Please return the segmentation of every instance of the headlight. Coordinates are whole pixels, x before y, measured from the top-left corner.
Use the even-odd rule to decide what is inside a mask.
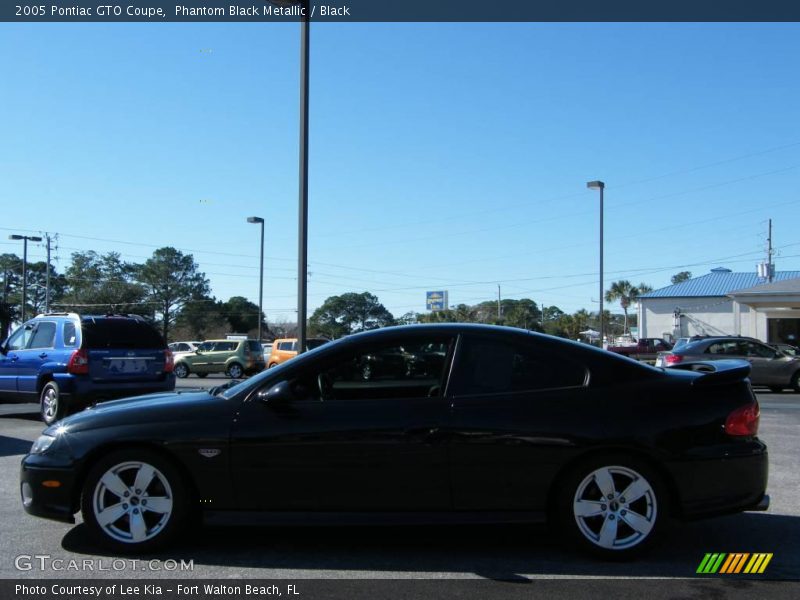
[[[31,454],[42,454],[47,451],[52,444],[56,438],[52,436],[46,435],[41,435],[34,443],[30,451]]]

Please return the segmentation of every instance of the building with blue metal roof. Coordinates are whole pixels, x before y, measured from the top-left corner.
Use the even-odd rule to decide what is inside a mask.
[[[695,335],[743,335],[769,342],[797,343],[800,338],[800,271],[775,272],[771,282],[754,272],[735,272],[719,266],[707,274],[639,296],[639,328],[641,337],[683,337]]]

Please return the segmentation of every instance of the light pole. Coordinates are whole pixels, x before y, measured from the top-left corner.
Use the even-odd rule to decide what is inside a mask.
[[[247,223],[260,224],[261,226],[260,259],[259,298],[258,332],[258,338],[260,344],[262,341],[262,326],[263,304],[263,298],[264,254],[264,219],[260,217],[252,216],[247,218]]]
[[[8,236],[10,240],[23,240],[23,290],[21,314],[21,322],[24,323],[26,319],[27,287],[27,245],[28,241],[41,242],[43,238],[36,236],[26,236],[14,234]]]
[[[604,301],[603,260],[603,229],[603,218],[604,212],[603,208],[604,192],[605,183],[600,180],[587,182],[587,188],[595,190],[599,190],[600,195],[599,226],[600,231],[599,246],[599,273],[600,277],[599,290],[600,294],[599,299],[599,319],[600,347],[603,348],[604,332]]]

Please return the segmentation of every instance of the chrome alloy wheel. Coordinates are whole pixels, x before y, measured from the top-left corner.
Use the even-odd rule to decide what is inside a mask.
[[[156,468],[145,462],[132,461],[118,464],[107,470],[96,484],[93,495],[92,508],[96,521],[105,534],[117,541],[125,543],[140,543],[151,539],[159,534],[169,521],[173,511],[173,495],[167,478]]]
[[[573,500],[573,514],[581,534],[592,543],[606,550],[624,550],[642,543],[652,531],[656,523],[658,506],[655,492],[652,485],[640,474],[630,468],[621,466],[605,466],[595,470],[585,477],[578,487]]]
[[[53,387],[48,386],[44,391],[42,395],[42,411],[46,423],[51,423],[56,420],[58,412],[59,394]]]

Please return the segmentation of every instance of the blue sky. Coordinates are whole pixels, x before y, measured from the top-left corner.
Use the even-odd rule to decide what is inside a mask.
[[[800,84],[795,63],[800,52],[799,24],[312,24],[311,63],[309,309],[335,293],[370,290],[396,315],[424,309],[424,290],[449,289],[451,304],[495,299],[499,282],[504,297],[526,297],[567,310],[595,309],[598,292],[598,197],[584,186],[592,178],[606,181],[605,282],[624,278],[662,288],[681,269],[701,275],[717,265],[750,272],[765,254],[767,219],[772,218],[777,270],[800,270]],[[258,228],[245,222],[253,214],[267,219],[264,307],[269,319],[293,319],[296,300],[298,97],[298,24],[0,24],[0,207],[0,252],[22,252],[6,233],[58,232],[58,269],[63,272],[73,251],[119,251],[126,260],[142,262],[158,247],[171,245],[194,255],[220,300],[237,294],[258,301]],[[33,261],[44,256],[43,247],[28,248]]]

